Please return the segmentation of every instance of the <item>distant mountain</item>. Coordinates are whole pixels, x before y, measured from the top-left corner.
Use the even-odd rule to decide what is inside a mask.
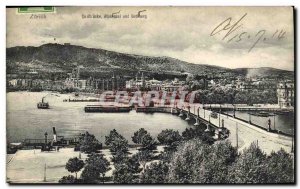
[[[227,72],[234,74],[240,74],[247,75],[247,73],[252,70],[248,68],[236,69],[230,69],[221,67],[202,64],[195,64],[168,57],[157,57],[145,56],[121,53],[100,49],[82,47],[68,44],[64,45],[60,44],[45,44],[38,47],[26,47],[22,46],[7,48],[6,52],[7,54],[7,74],[27,72],[33,70],[40,72],[70,72],[75,65],[81,65],[84,72],[97,73],[96,74],[118,72],[125,73],[141,71],[164,74],[184,74],[188,73],[201,75],[208,74],[215,74]],[[269,68],[263,73],[271,74],[283,71]]]

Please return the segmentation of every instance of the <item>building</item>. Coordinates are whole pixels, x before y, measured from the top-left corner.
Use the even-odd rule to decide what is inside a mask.
[[[177,91],[185,84],[182,82],[180,82],[176,77],[173,81],[169,82],[163,84],[161,88],[163,91],[174,92],[172,91]]]
[[[130,89],[139,90],[146,87],[146,83],[145,78],[143,74],[142,72],[141,79],[138,79],[138,75],[137,73],[136,78],[134,81],[133,79],[128,81],[126,81],[126,89]]]
[[[278,104],[280,107],[281,108],[294,107],[294,83],[290,81],[285,81],[283,82],[279,82],[277,86],[277,90]]]
[[[151,90],[156,91],[160,91],[162,86],[162,81],[156,80],[154,78],[151,80],[146,81],[146,87]]]

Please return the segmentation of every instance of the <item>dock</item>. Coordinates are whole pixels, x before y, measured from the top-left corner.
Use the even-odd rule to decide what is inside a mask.
[[[25,139],[22,143],[23,146],[26,147],[40,147],[45,145],[45,139]],[[57,146],[66,147],[66,146],[79,144],[79,138],[66,138],[62,139],[58,140],[55,145]],[[47,139],[47,143],[50,143],[54,140],[52,139]]]

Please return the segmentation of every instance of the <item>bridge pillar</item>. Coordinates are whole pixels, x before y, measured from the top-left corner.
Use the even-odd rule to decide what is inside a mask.
[[[196,119],[195,117],[196,123],[195,122],[194,126],[199,126],[200,124],[198,117]]]
[[[171,108],[171,114],[177,114],[178,112],[179,111],[175,108]]]
[[[210,126],[208,122],[206,125],[207,129],[206,127],[205,132],[210,132],[211,130],[210,131]]]
[[[187,116],[185,120],[188,121],[190,120],[190,114],[188,113],[187,112]]]
[[[183,115],[183,110],[180,110],[179,118],[180,117],[184,116]]]

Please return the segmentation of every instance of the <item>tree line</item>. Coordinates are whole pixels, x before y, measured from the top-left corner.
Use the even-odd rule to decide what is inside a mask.
[[[209,104],[222,104],[226,103],[231,104],[246,104],[250,105],[257,104],[276,104],[278,100],[277,98],[277,94],[276,90],[269,89],[263,90],[256,90],[258,89],[250,90],[238,90],[230,88],[231,89],[223,89],[219,87],[217,88],[213,88],[205,90],[198,90],[196,91],[194,103]],[[190,101],[191,96],[192,96],[190,92],[186,97],[186,101]]]
[[[59,183],[65,184],[78,183],[91,183],[96,184],[113,182],[130,184],[139,183],[294,183],[294,174],[293,157],[282,149],[277,152],[273,152],[269,155],[266,154],[254,143],[248,148],[239,153],[228,141],[221,141],[215,142],[212,136],[214,134],[205,132],[205,125],[200,125],[199,127],[187,129],[180,134],[179,132],[171,129],[167,129],[158,134],[157,138],[153,138],[143,127],[133,134],[132,141],[137,144],[136,153],[132,153],[129,149],[128,141],[114,129],[105,137],[105,143],[112,156],[109,160],[104,156],[101,143],[92,134],[86,133],[81,136],[79,147],[80,151],[89,155],[84,161],[76,157],[69,159],[65,168],[76,176],[72,175],[65,176],[59,180]],[[112,171],[112,176],[106,176],[108,171]],[[162,145],[164,149],[159,151],[158,145]],[[78,179],[77,175],[81,170],[81,174]]]

